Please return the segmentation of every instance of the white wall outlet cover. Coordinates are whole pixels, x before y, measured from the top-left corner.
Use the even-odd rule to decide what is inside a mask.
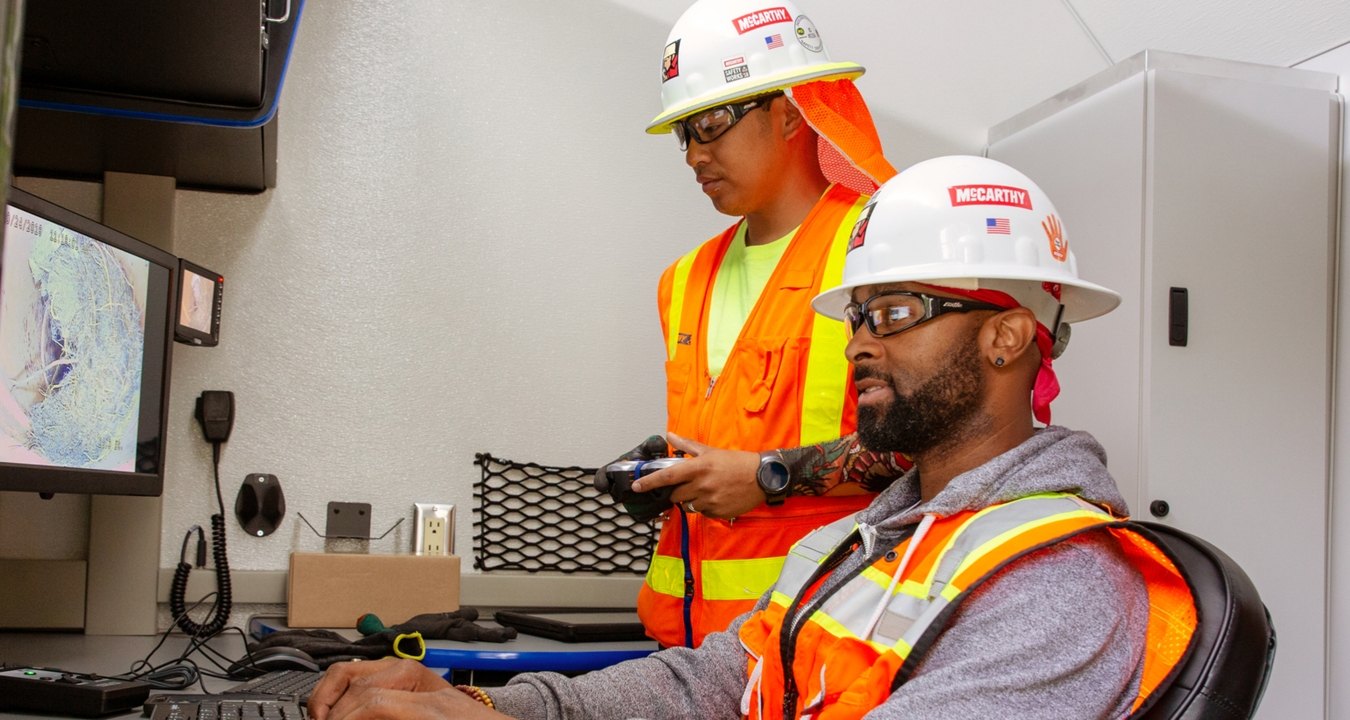
[[[450,504],[436,503],[414,503],[415,516],[413,548],[416,555],[452,555],[454,550],[454,506]]]

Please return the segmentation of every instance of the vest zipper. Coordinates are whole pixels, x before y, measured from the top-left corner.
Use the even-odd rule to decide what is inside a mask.
[[[712,392],[717,381],[717,378],[713,377],[710,377],[708,383],[705,394],[705,400],[710,398]]]
[[[780,629],[780,663],[782,668],[784,693],[782,705],[782,717],[793,720],[797,717],[796,704],[798,693],[792,668],[795,652],[796,632],[801,612],[807,608],[802,607],[803,597],[817,581],[831,573],[839,564],[845,560],[858,541],[859,534],[856,529],[841,541],[820,564],[810,578],[804,584],[785,612]]]
[[[681,556],[684,575],[684,594],[682,606],[682,615],[684,627],[684,646],[693,648],[692,608],[695,592],[695,583],[692,571],[690,545],[690,522],[683,509],[676,510],[680,516],[681,524]]]
[[[791,720],[797,719],[796,704],[798,693],[792,668],[795,657],[795,647],[798,633],[804,620],[808,618],[836,592],[847,584],[848,578],[823,588],[807,601],[802,601],[805,594],[819,581],[832,573],[856,550],[862,550],[868,558],[852,574],[859,575],[885,553],[879,547],[867,548],[858,545],[875,544],[875,536],[868,538],[860,530],[861,526],[840,542],[820,564],[817,569],[802,587],[785,612],[780,630],[780,663],[782,668],[784,693],[782,717]],[[909,528],[891,545],[898,545],[913,534],[913,528]]]

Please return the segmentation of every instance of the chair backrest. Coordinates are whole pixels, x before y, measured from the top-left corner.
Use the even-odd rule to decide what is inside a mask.
[[[1131,718],[1142,720],[1197,720],[1251,718],[1257,710],[1272,668],[1276,646],[1275,631],[1268,612],[1250,578],[1232,558],[1208,542],[1170,526],[1148,522],[1135,522],[1151,539],[1170,554],[1190,585],[1197,605],[1198,625],[1188,652],[1171,676]]]

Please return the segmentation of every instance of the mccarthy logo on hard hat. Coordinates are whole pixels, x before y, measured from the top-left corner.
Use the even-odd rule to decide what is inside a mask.
[[[742,35],[765,25],[792,21],[792,17],[786,7],[781,7],[763,9],[735,18],[732,22],[738,33]]]
[[[1023,189],[1009,186],[991,185],[963,185],[950,187],[949,191],[952,207],[977,204],[1013,206],[1031,210],[1032,206],[1029,193]]]

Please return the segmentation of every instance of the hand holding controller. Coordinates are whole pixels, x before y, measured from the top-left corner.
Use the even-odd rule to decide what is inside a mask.
[[[660,487],[648,492],[636,492],[631,487],[635,480],[684,461],[682,457],[662,457],[650,460],[619,460],[611,463],[596,473],[594,484],[597,489],[608,494],[617,502],[623,504],[626,512],[636,519],[646,521],[655,518],[673,505],[670,496],[674,490],[673,486]]]

